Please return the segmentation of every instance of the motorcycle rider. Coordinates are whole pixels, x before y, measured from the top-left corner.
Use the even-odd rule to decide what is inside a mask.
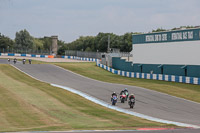
[[[13,61],[14,63],[15,64],[16,64],[17,60],[15,57]]]
[[[114,95],[115,96],[117,97],[117,95],[114,91],[111,96],[111,102]]]
[[[128,92],[128,89],[126,88],[125,87],[124,92]]]
[[[134,93],[133,95],[132,93],[129,97],[129,105],[131,101],[131,99],[132,99],[136,100],[135,99]]]
[[[120,95],[125,94],[124,90],[123,89],[120,93]]]
[[[123,89],[120,93],[120,97],[121,99],[121,95],[125,95],[125,93]]]
[[[127,87],[126,89],[125,87],[124,92],[126,96],[125,102],[126,101],[127,101],[129,95]]]
[[[24,65],[26,61],[26,60],[24,58],[22,61]]]
[[[29,64],[31,64],[31,59],[29,59]]]

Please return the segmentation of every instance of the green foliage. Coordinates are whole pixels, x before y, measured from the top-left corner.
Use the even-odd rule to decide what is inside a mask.
[[[174,27],[176,28],[170,29],[173,30],[177,30],[184,29],[188,29],[195,28],[195,26],[191,26],[187,25],[189,26],[181,26],[178,28]]]
[[[58,47],[60,47],[64,45],[65,43],[65,42],[61,40],[57,40],[59,41],[56,43],[58,43]]]
[[[5,48],[3,49],[13,48],[13,44],[14,44],[13,40],[12,40],[8,37],[5,36],[0,33],[0,49]]]
[[[39,39],[43,41],[43,48],[46,50],[50,50],[52,42],[51,39],[51,37],[43,37],[45,38],[41,38]]]
[[[102,52],[106,52],[108,47],[108,36],[110,36],[110,48],[117,48],[121,50],[119,51],[126,52],[130,52],[132,49],[132,34],[134,33],[125,33],[125,34],[120,36],[112,33],[105,33],[99,32],[97,36],[80,36],[79,39],[76,40],[70,43],[64,44],[66,45],[66,49],[64,50],[69,50],[86,51],[91,51],[95,52],[97,51]],[[63,51],[63,46],[62,49]]]
[[[90,47],[87,47],[85,51],[90,52],[92,51]]]
[[[65,55],[65,50],[67,49],[66,45],[62,45],[58,50],[58,55]]]
[[[152,32],[161,32],[166,31],[166,29],[160,28],[159,28],[155,30],[152,30]]]
[[[34,49],[35,49],[39,50],[44,49],[43,46],[44,43],[43,40],[37,39],[39,38],[34,38],[33,41],[34,45]]]
[[[28,49],[32,49],[34,47],[33,38],[25,28],[24,30],[22,30],[18,32],[16,32],[15,43],[15,47],[17,48]]]

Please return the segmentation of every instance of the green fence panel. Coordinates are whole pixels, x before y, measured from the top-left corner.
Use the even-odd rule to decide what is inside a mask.
[[[196,77],[200,77],[200,66],[196,65],[189,65],[185,67],[183,66],[185,65],[175,65],[163,64],[165,65],[157,64],[133,64],[130,62],[126,62],[125,59],[120,59],[120,57],[113,57],[112,60],[112,67],[115,69],[125,71],[132,72],[147,73],[151,73],[152,70],[153,74],[161,74],[170,75],[183,76]]]

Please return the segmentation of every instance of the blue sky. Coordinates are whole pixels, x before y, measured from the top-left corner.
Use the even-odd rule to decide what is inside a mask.
[[[73,41],[81,36],[87,36],[89,35],[94,36],[101,32],[108,32],[117,34],[121,35],[127,32],[149,32],[153,29],[161,28],[170,29],[175,27],[179,27],[185,25],[191,25],[195,26],[200,25],[200,0],[0,0],[0,32],[5,35],[11,37],[13,40],[15,37],[15,33],[23,29],[27,29],[32,36],[37,37],[56,35],[62,40],[66,42],[70,42]]]

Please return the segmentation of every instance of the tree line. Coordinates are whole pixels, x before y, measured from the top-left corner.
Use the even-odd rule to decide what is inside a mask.
[[[104,33],[100,32],[95,36],[82,36],[80,37],[76,40],[70,43],[67,43],[61,46],[58,52],[59,54],[64,55],[65,50],[74,50],[83,51],[102,52],[106,52],[108,47],[108,36],[110,36],[110,48],[115,48],[120,49],[121,52],[130,52],[132,49],[132,34],[141,34],[143,33],[133,32],[135,33],[131,32],[126,33],[123,35],[118,35],[111,33]],[[171,30],[177,30],[183,28],[189,29],[192,28],[196,28],[193,26],[182,26],[178,28],[174,28]],[[168,30],[161,28],[159,28],[155,30],[152,30],[152,32],[159,32],[166,31]]]
[[[24,51],[32,52],[36,52],[47,51],[49,54],[51,51],[51,46],[52,42],[51,37],[48,37],[36,38],[30,35],[30,33],[25,29],[15,33],[15,39],[13,40],[6,36],[0,33],[0,52],[17,52],[15,51],[22,52],[26,52]],[[58,44],[59,46],[64,45],[64,41],[58,40]]]
[[[101,32],[97,34],[99,35],[93,36],[81,36],[76,40],[70,43],[67,43],[61,46],[58,52],[60,53],[58,54],[64,54],[64,51],[67,50],[72,50],[92,52],[106,52],[108,47],[108,41],[110,41],[110,48],[116,48],[121,50],[119,51],[126,52],[130,52],[132,49],[132,34],[134,33],[125,33],[125,34],[120,36],[112,33],[103,33]]]
[[[58,40],[58,55],[64,55],[66,50],[70,50],[94,52],[106,52],[108,47],[108,40],[110,43],[110,48],[113,48],[120,49],[121,52],[130,52],[132,49],[132,34],[142,34],[140,33],[134,32],[136,33],[130,32],[126,33],[123,35],[117,35],[113,33],[104,33],[100,32],[95,36],[81,36],[73,42],[67,43],[61,40]],[[36,38],[30,35],[30,33],[25,29],[18,32],[16,32],[15,39],[13,40],[6,36],[0,33],[0,52],[8,51],[12,52],[16,52],[16,50],[27,51],[48,51],[50,55],[51,51],[51,46],[52,42],[51,41],[51,37],[48,37]],[[193,26],[182,26],[179,28],[174,28],[171,30],[176,30],[181,28],[185,28],[187,29],[192,28],[196,28]],[[159,28],[155,30],[152,30],[152,32],[157,32],[166,31],[166,29],[160,28]]]

